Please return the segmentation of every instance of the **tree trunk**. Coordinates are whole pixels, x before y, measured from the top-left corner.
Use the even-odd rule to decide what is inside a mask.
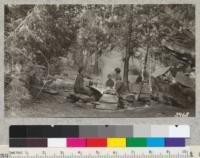
[[[147,48],[144,61],[144,67],[142,71],[142,82],[141,86],[137,99],[138,101],[140,98],[140,96],[142,92],[142,90],[144,86],[144,79],[147,66],[148,57],[149,51],[149,44],[147,44]]]
[[[149,66],[149,87],[151,93],[152,91],[152,82],[151,78],[152,70],[152,62],[151,53],[149,56],[150,59],[148,60],[150,61]]]
[[[98,75],[99,71],[98,58],[98,53],[95,53],[95,61],[94,70],[94,74]]]
[[[137,100],[141,99],[140,98],[140,94],[141,95],[144,84],[145,72],[146,72],[148,59],[150,46],[150,41],[149,43],[150,39],[150,30],[148,27],[147,31],[148,35],[147,33],[147,40],[148,38],[147,42],[147,46],[144,62],[144,66],[142,72],[142,82],[140,90],[138,96]]]
[[[145,58],[144,65],[144,69],[143,73],[145,73],[147,68],[147,64],[149,52],[149,45],[148,43],[147,48]]]
[[[128,50],[126,52],[126,57],[124,59],[124,73],[123,80],[125,84],[126,87],[129,88],[129,81],[128,77],[129,71],[129,62],[130,56]]]
[[[146,72],[148,59],[150,46],[151,45],[150,40],[151,42],[150,33],[150,29],[148,26],[147,31],[147,46],[145,58],[144,64],[143,77],[145,72]]]
[[[127,41],[126,54],[124,60],[124,71],[123,80],[128,90],[129,88],[129,82],[128,78],[129,72],[129,62],[130,56],[132,49],[131,38],[132,34],[132,30],[133,16],[133,5],[131,5],[129,12],[130,10],[130,14],[128,18],[128,32]]]

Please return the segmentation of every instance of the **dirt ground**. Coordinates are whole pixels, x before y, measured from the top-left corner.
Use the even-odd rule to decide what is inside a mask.
[[[93,109],[89,109],[77,106],[76,104],[70,103],[66,101],[66,92],[63,92],[59,94],[61,95],[52,95],[44,93],[41,93],[40,97],[36,100],[28,104],[23,105],[21,108],[10,109],[6,109],[5,112],[5,116],[8,117],[33,117],[56,118],[63,118],[74,117],[78,118],[83,117],[98,117],[109,118],[113,117],[134,118],[157,117],[173,117],[175,116],[177,112],[184,113],[189,112],[189,116],[193,116],[195,115],[195,111],[191,109],[185,109],[171,106],[167,105],[163,105],[153,101],[152,100],[151,105],[135,103],[139,105],[133,105],[133,107],[131,107],[121,110],[107,110]]]

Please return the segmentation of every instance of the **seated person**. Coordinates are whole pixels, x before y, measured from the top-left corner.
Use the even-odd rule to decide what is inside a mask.
[[[142,82],[142,78],[141,74],[139,74],[135,82],[137,84],[138,84]]]
[[[77,93],[84,94],[90,96],[92,95],[92,92],[89,87],[84,86],[84,80],[83,67],[82,67],[80,68],[79,68],[77,77],[76,78],[74,86],[74,92]]]
[[[107,78],[108,76],[108,80],[106,82],[106,87],[110,88],[111,90],[114,86],[114,81],[112,79],[112,75],[110,74],[108,74]]]

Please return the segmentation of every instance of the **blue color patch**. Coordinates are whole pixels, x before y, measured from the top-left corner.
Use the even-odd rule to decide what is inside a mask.
[[[163,138],[147,138],[147,147],[165,147],[165,139]]]

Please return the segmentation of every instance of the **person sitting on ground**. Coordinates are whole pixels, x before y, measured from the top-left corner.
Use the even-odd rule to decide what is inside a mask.
[[[141,74],[139,74],[135,82],[137,84],[143,83],[142,82],[142,78]]]
[[[106,87],[110,88],[111,90],[114,86],[114,81],[112,79],[112,75],[110,74],[109,73],[107,77],[108,79],[106,82]]]
[[[92,92],[88,86],[87,88],[84,84],[84,68],[82,67],[80,67],[78,71],[78,74],[75,81],[74,87],[74,91],[75,93],[84,94],[90,96],[92,95]]]

